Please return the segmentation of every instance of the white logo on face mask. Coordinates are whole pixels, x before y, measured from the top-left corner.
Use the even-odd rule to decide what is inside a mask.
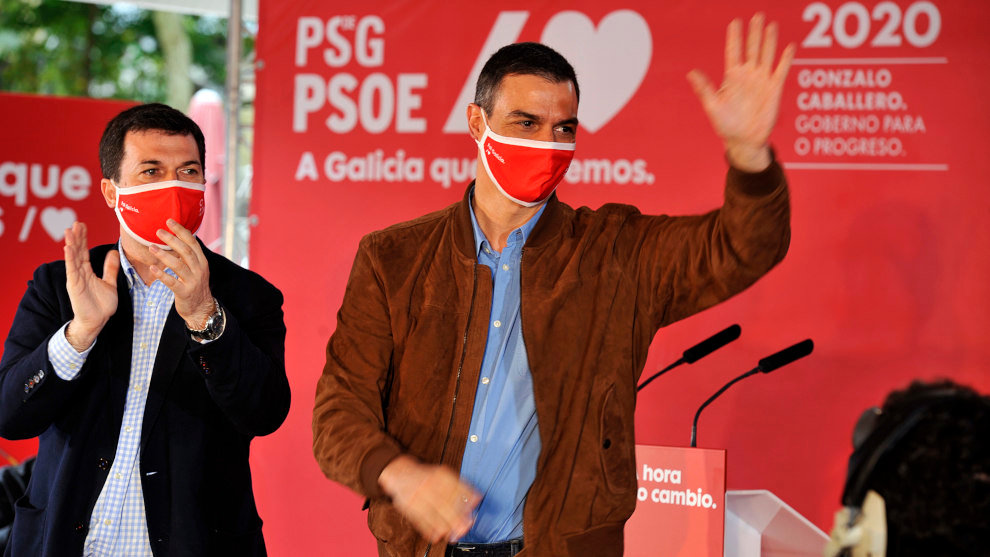
[[[500,155],[498,153],[491,144],[486,144],[485,147],[487,152],[497,159],[497,160],[503,164],[505,164],[504,158]]]
[[[136,213],[140,213],[140,210],[130,205],[125,202],[121,201],[120,204],[121,208]]]

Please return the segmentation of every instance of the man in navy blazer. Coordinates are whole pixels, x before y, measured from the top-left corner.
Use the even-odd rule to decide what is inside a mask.
[[[165,210],[155,243],[138,235],[122,216],[120,242],[87,249],[86,226],[78,222],[65,232],[65,259],[38,267],[18,308],[0,363],[0,436],[13,440],[39,436],[39,453],[26,494],[18,501],[6,556],[145,555],[266,555],[251,483],[248,446],[253,437],[274,432],[287,416],[290,396],[284,363],[284,325],[281,293],[262,278],[205,249],[171,208]],[[109,123],[101,141],[102,192],[109,207],[121,208],[117,198],[131,187],[145,186],[159,196],[204,182],[204,144],[201,130],[191,120],[168,106],[153,104],[127,109]],[[139,207],[147,218],[170,206],[158,196]]]

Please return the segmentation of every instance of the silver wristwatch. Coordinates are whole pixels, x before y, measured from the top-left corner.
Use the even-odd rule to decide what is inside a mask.
[[[195,330],[187,328],[187,330],[194,340],[202,343],[215,340],[221,336],[225,329],[226,320],[224,312],[218,301],[214,298],[215,311],[208,319],[203,329]]]

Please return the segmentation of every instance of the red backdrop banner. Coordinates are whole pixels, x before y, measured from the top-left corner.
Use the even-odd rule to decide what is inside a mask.
[[[465,113],[480,66],[494,49],[517,40],[543,41],[560,50],[575,65],[582,89],[577,155],[558,196],[573,206],[628,202],[648,213],[698,213],[719,205],[726,166],[721,147],[684,76],[693,67],[720,78],[725,24],[761,9],[780,23],[782,40],[799,46],[772,141],[793,185],[793,241],[783,263],[746,293],[659,333],[646,372],[676,360],[683,349],[734,322],[743,325],[741,340],[692,366],[672,372],[639,394],[636,441],[643,444],[687,445],[693,412],[714,390],[767,354],[810,336],[817,352],[793,366],[736,386],[709,409],[700,422],[700,446],[727,449],[727,488],[769,488],[822,528],[828,528],[841,490],[852,427],[860,411],[911,379],[948,376],[988,391],[990,222],[987,218],[990,159],[982,154],[990,134],[990,107],[981,97],[990,84],[984,61],[990,50],[990,6],[978,1],[760,2],[503,2],[496,4],[368,0],[362,4],[310,0],[261,3],[253,211],[259,219],[251,240],[251,265],[286,293],[287,361],[295,401],[286,424],[275,434],[254,444],[255,483],[272,555],[373,554],[359,497],[322,477],[311,455],[311,412],[314,390],[358,240],[365,233],[445,206],[459,199],[474,170],[475,145],[466,132]]]
[[[116,114],[134,104],[130,102],[8,94],[0,93],[0,119],[8,131],[0,137],[0,250],[5,260],[0,278],[0,329],[6,338],[18,304],[34,269],[42,263],[63,258],[62,241],[64,230],[77,220],[88,224],[90,245],[115,241],[118,235],[118,225],[111,209],[107,208],[100,191],[99,140],[106,124]],[[0,440],[0,447],[18,461],[37,452],[37,440],[14,442]]]

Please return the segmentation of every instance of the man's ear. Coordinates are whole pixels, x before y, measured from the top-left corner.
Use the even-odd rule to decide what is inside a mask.
[[[469,132],[475,141],[479,141],[484,133],[485,129],[485,121],[483,115],[483,109],[478,105],[474,103],[470,103],[467,108],[466,114]]]
[[[101,180],[101,191],[108,207],[112,208],[116,206],[117,193],[115,188],[111,181],[111,180],[105,178]]]

